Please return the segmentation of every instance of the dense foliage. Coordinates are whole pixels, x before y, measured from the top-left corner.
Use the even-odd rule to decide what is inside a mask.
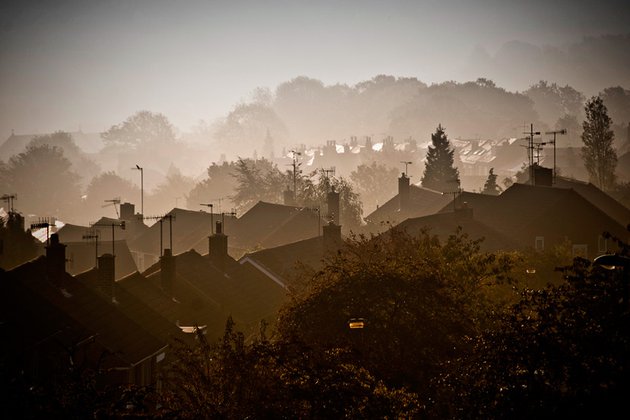
[[[458,169],[454,167],[454,151],[451,147],[443,127],[439,124],[435,132],[431,135],[432,145],[429,146],[425,164],[425,170],[421,182],[423,187],[442,192],[454,192],[459,190],[460,182]]]

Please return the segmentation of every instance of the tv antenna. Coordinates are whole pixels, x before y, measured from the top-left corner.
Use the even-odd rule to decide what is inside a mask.
[[[120,197],[117,197],[112,199],[106,200],[103,201],[109,204],[106,204],[101,207],[103,208],[111,206],[113,206],[114,207],[116,212],[117,218],[120,218],[118,209],[117,204],[118,206],[121,202]]]
[[[163,224],[164,220],[169,220],[169,245],[172,253],[173,250],[172,245],[172,221],[176,219],[176,216],[172,214],[165,214],[167,215],[155,216],[146,216],[142,219],[157,220],[160,224],[160,256],[163,256]]]
[[[211,227],[211,235],[214,234],[214,230],[213,213],[213,204],[207,203],[201,203],[200,206],[205,206],[210,208]]]
[[[553,170],[552,183],[555,184],[556,180],[556,171],[557,173],[556,164],[556,135],[559,134],[563,135],[567,134],[567,130],[563,128],[563,129],[545,132],[545,134],[552,134],[554,139],[547,142],[553,144],[554,148],[554,159]]]
[[[404,164],[405,165],[405,169],[404,173],[407,178],[408,176],[408,165],[410,165],[414,162],[410,161],[401,161],[400,163]]]
[[[534,148],[535,150],[534,141],[534,136],[542,134],[538,131],[534,133],[533,124],[530,124],[530,132],[524,131],[523,134],[527,134],[529,135],[524,139],[528,139],[527,153],[528,151],[528,161],[530,172],[530,184],[535,186],[535,181],[534,176],[535,178],[534,163]]]
[[[49,246],[50,232],[49,230],[52,225],[54,225],[54,221],[50,218],[40,218],[38,222],[37,223],[33,223],[30,225],[31,229],[35,229],[46,228],[46,246]]]
[[[15,194],[6,194],[2,195],[1,199],[6,202],[9,210],[9,213],[13,213],[14,211],[13,205],[13,201],[17,199],[17,194],[13,193]]]
[[[82,239],[87,240],[95,239],[95,266],[97,266],[98,262],[98,241],[100,233],[97,229],[92,229],[82,236]]]
[[[117,227],[121,229],[121,230],[125,230],[126,229],[126,225],[124,219],[123,221],[117,222],[113,222],[109,223],[105,222],[97,223],[92,223],[91,222],[90,227],[111,227],[112,233],[112,256],[115,256],[115,228]]]

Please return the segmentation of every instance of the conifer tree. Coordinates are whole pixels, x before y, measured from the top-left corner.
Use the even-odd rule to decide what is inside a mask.
[[[497,184],[496,179],[497,181],[497,176],[494,172],[494,168],[491,168],[487,179],[484,185],[483,194],[492,195],[499,195],[502,190],[502,188]]]
[[[460,182],[458,169],[453,166],[454,162],[454,150],[450,149],[450,144],[443,128],[440,123],[437,128],[435,133],[431,135],[432,141],[432,146],[430,146],[427,154],[424,174],[420,183],[424,187],[443,192],[453,192],[459,189]]]
[[[584,144],[582,148],[582,156],[591,181],[601,189],[605,191],[609,191],[614,187],[615,181],[615,171],[617,163],[617,156],[613,146],[614,134],[611,128],[612,119],[608,116],[607,109],[603,102],[602,97],[592,97],[585,105],[586,118],[583,124],[582,140]]]

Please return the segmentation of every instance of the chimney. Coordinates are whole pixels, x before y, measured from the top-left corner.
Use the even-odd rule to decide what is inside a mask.
[[[106,253],[98,257],[97,280],[97,290],[113,300],[115,296],[115,256],[109,253]]]
[[[410,196],[410,178],[403,172],[398,180],[399,211],[404,211],[408,209]]]
[[[323,226],[323,243],[324,253],[329,252],[333,252],[339,249],[342,243],[341,236],[341,226],[333,223],[331,220],[327,225]]]
[[[552,169],[543,167],[536,164],[535,163],[533,168],[534,178],[534,185],[539,186],[552,186],[553,173]]]
[[[50,238],[50,243],[46,248],[46,269],[48,278],[59,286],[60,286],[65,273],[66,251],[66,245],[60,243],[58,235],[59,234],[53,233]]]
[[[222,225],[221,221],[216,221],[216,233],[209,237],[209,255],[210,259],[221,271],[225,271],[225,267],[228,254],[227,249],[228,251],[227,237],[222,231]]]
[[[164,249],[163,257],[160,257],[160,273],[161,287],[164,292],[170,296],[172,296],[173,292],[173,288],[176,275],[176,260],[172,253],[172,249]]]
[[[340,225],[340,193],[336,192],[333,185],[330,192],[327,195],[328,219],[332,221],[336,225]]]
[[[129,221],[134,220],[135,208],[134,204],[126,202],[127,203],[122,203],[120,206],[120,220],[124,220]]]
[[[283,199],[284,205],[293,206],[295,205],[295,202],[293,193],[287,185],[287,189],[283,191]]]

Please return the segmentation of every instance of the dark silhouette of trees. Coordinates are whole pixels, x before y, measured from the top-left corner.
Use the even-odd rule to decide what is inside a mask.
[[[129,181],[121,177],[111,170],[100,174],[92,179],[85,191],[83,207],[83,211],[81,219],[84,222],[94,221],[105,214],[103,207],[106,203],[104,201],[116,198],[120,198],[122,202],[140,203],[140,189]],[[106,215],[113,218],[115,215],[114,211],[110,207]]]
[[[82,181],[86,183],[95,176],[99,174],[100,170],[99,165],[87,156],[77,145],[71,134],[62,131],[58,131],[51,134],[36,136],[30,141],[29,145],[34,147],[38,146],[47,145],[59,148],[67,159],[72,163],[72,169],[81,177]]]
[[[523,293],[521,301],[504,314],[496,328],[488,330],[476,338],[472,353],[461,359],[458,371],[448,382],[457,395],[442,395],[443,400],[453,401],[463,404],[451,409],[484,418],[610,418],[625,409],[630,380],[627,375],[630,364],[627,354],[630,350],[630,328],[628,324],[628,309],[622,304],[623,282],[615,275],[610,275],[600,268],[591,268],[588,260],[577,259],[566,273],[567,279],[562,285],[541,290],[528,290]]]
[[[174,142],[176,138],[174,128],[168,120],[163,114],[146,111],[139,111],[120,124],[112,126],[105,132],[101,134],[106,146],[121,147],[132,149],[149,144],[155,146]]]
[[[194,186],[194,179],[183,175],[179,169],[172,165],[167,174],[166,180],[158,185],[146,199],[145,205],[152,213],[165,213],[175,207],[183,208],[186,204],[187,196]]]
[[[541,80],[522,93],[534,102],[534,108],[543,122],[550,126],[557,120],[565,115],[570,115],[581,118],[583,104],[585,99],[583,94],[568,85],[559,86],[555,83],[549,84],[546,80]]]
[[[259,201],[263,201],[275,203],[280,202],[282,198],[282,193],[288,182],[288,176],[282,173],[275,164],[265,158],[257,160],[239,158],[235,164],[235,176],[237,184],[232,199],[239,214],[244,213]]]
[[[355,418],[414,417],[419,409],[415,395],[404,390],[389,388],[363,368],[353,363],[352,355],[341,349],[318,354],[306,353],[309,349],[290,342],[270,342],[263,333],[251,343],[246,342],[242,333],[236,331],[234,323],[229,318],[223,339],[216,343],[208,343],[204,335],[199,332],[195,346],[179,345],[176,350],[177,363],[173,364],[169,375],[168,392],[161,402],[164,409],[176,418]]]
[[[585,165],[590,177],[590,181],[605,191],[609,191],[614,187],[615,181],[615,172],[617,161],[617,156],[613,146],[614,135],[611,129],[611,120],[607,113],[607,109],[601,97],[592,97],[587,103],[585,107],[586,119],[583,123],[583,127],[582,140],[584,144],[582,148],[582,155]]]
[[[77,215],[77,206],[80,202],[81,192],[79,185],[79,176],[72,170],[70,161],[65,158],[62,150],[54,146],[44,144],[39,146],[28,146],[26,151],[10,158],[8,163],[4,169],[4,173],[0,178],[5,179],[7,191],[18,194],[19,200],[19,210],[25,213],[43,216],[70,217]]]
[[[492,195],[499,195],[503,189],[497,184],[497,176],[494,172],[494,168],[491,168],[489,171],[488,177],[484,185],[482,192],[483,194]]]
[[[383,204],[392,197],[396,190],[396,181],[399,170],[374,161],[370,164],[360,164],[350,175],[350,179],[356,187],[356,190],[360,197],[363,204],[370,212],[375,209],[377,205]]]
[[[422,186],[428,188],[438,191],[445,192],[453,192],[458,190],[460,185],[459,172],[454,166],[454,151],[451,147],[443,127],[439,124],[435,133],[431,135],[432,144],[429,148],[426,158],[425,169],[421,182]]]
[[[350,240],[346,247],[326,261],[325,267],[314,275],[303,291],[298,291],[291,301],[281,312],[277,326],[280,341],[304,343],[312,349],[307,355],[324,353],[339,348],[349,349],[354,356],[356,363],[391,387],[407,387],[420,395],[423,401],[429,401],[431,382],[447,365],[447,361],[464,353],[468,347],[467,337],[476,335],[483,328],[488,326],[489,315],[495,308],[489,298],[489,291],[508,280],[514,261],[511,256],[479,253],[479,242],[470,240],[459,231],[443,243],[426,232],[412,236],[394,229],[376,239],[358,238]],[[366,328],[359,330],[349,330],[348,321],[353,318],[364,318]]]
[[[196,184],[189,193],[187,200],[187,207],[190,209],[198,209],[201,203],[208,203],[213,200],[222,199],[222,207],[229,209],[236,207],[232,200],[231,196],[235,190],[237,185],[236,170],[236,162],[229,162],[225,161],[220,164],[213,162],[207,169],[207,178]],[[213,209],[215,212],[219,211],[218,207]]]

